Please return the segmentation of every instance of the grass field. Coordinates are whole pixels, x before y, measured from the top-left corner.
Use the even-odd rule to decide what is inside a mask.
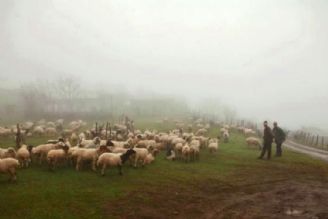
[[[282,158],[274,158],[270,161],[256,159],[259,153],[257,149],[250,149],[246,147],[243,136],[233,132],[229,143],[220,145],[219,151],[215,154],[210,154],[206,149],[201,152],[200,161],[188,163],[178,161],[172,162],[164,159],[164,151],[159,155],[154,163],[143,168],[135,169],[126,164],[123,169],[123,176],[119,176],[117,169],[108,169],[105,177],[86,168],[82,171],[76,172],[73,167],[60,167],[54,172],[49,171],[46,166],[40,166],[33,164],[31,168],[19,170],[17,183],[8,183],[6,175],[0,175],[0,218],[29,218],[33,219],[40,218],[286,218],[292,217],[285,212],[290,208],[299,208],[302,215],[319,215],[328,216],[328,209],[320,205],[328,196],[328,164],[287,150]],[[167,130],[173,125],[152,124],[146,121],[136,124],[140,127],[149,127]],[[10,139],[0,139],[0,146],[13,146],[14,142]],[[32,138],[28,143],[36,145],[45,141],[45,138]],[[219,130],[211,129],[209,135],[215,137]],[[311,203],[316,206],[311,212]]]

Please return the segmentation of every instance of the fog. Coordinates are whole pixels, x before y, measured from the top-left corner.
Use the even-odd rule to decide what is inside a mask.
[[[291,0],[255,0],[251,1],[185,0],[118,0],[114,1],[106,0],[91,1],[81,0],[29,0],[0,0],[0,88],[19,88],[22,83],[39,79],[50,79],[60,75],[74,75],[82,80],[85,87],[124,88],[132,92],[140,91],[172,96],[182,96],[192,104],[206,101],[224,103],[235,109],[239,116],[257,121],[266,119],[279,121],[283,126],[294,128],[302,126],[313,126],[328,130],[328,76],[327,72],[328,56],[328,2],[324,0],[309,1]]]

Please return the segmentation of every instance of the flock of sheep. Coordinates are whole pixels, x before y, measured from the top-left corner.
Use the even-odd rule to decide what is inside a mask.
[[[253,130],[242,127],[224,125],[220,130],[220,135],[216,138],[212,138],[206,137],[210,124],[203,125],[199,121],[192,125],[188,125],[188,132],[184,132],[181,127],[185,124],[176,123],[177,128],[167,132],[159,132],[156,130],[147,130],[143,132],[140,130],[129,130],[126,125],[118,124],[114,125],[110,131],[102,125],[88,130],[80,131],[86,128],[87,124],[80,120],[69,123],[67,129],[63,129],[64,125],[64,120],[60,119],[55,122],[47,122],[43,120],[35,123],[31,122],[27,122],[21,125],[21,131],[24,140],[18,149],[11,147],[4,149],[0,148],[0,173],[6,173],[10,175],[10,180],[16,181],[16,172],[19,167],[28,168],[32,161],[41,165],[47,164],[49,169],[53,170],[62,165],[73,165],[78,172],[88,164],[94,172],[99,167],[103,176],[108,167],[117,167],[120,175],[122,172],[122,166],[127,161],[135,167],[149,165],[154,161],[157,154],[162,151],[166,151],[166,159],[171,160],[181,160],[187,162],[198,160],[200,155],[200,151],[207,149],[210,153],[214,153],[218,150],[220,139],[227,143],[230,137],[229,130],[234,129],[241,132],[247,137],[245,142],[249,145],[261,146],[260,139],[253,137],[248,137],[256,134]],[[35,146],[25,144],[24,139],[29,136],[47,136],[52,137],[61,136],[55,140],[48,140],[47,143]],[[17,126],[9,128],[4,128],[0,127],[0,136],[9,136],[14,135],[17,131]],[[192,131],[193,126],[197,126],[197,132]]]

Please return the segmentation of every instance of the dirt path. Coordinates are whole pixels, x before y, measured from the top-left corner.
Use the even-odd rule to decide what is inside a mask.
[[[327,162],[328,162],[328,151],[322,150],[307,146],[296,143],[292,141],[289,140],[284,143],[284,147],[285,147],[291,150],[301,153],[306,154],[312,157],[323,160]]]

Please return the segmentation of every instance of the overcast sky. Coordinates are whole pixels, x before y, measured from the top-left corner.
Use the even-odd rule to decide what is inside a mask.
[[[144,89],[172,95],[180,94],[193,101],[205,98],[223,102],[233,106],[241,116],[258,120],[268,119],[277,120],[283,125],[291,127],[310,125],[328,129],[328,27],[328,0],[255,0],[251,1],[215,0],[99,0],[95,1],[77,0],[0,0],[0,78],[2,86],[11,85],[14,79],[22,81],[62,74],[76,74],[86,82],[97,84],[122,84],[132,89]]]

